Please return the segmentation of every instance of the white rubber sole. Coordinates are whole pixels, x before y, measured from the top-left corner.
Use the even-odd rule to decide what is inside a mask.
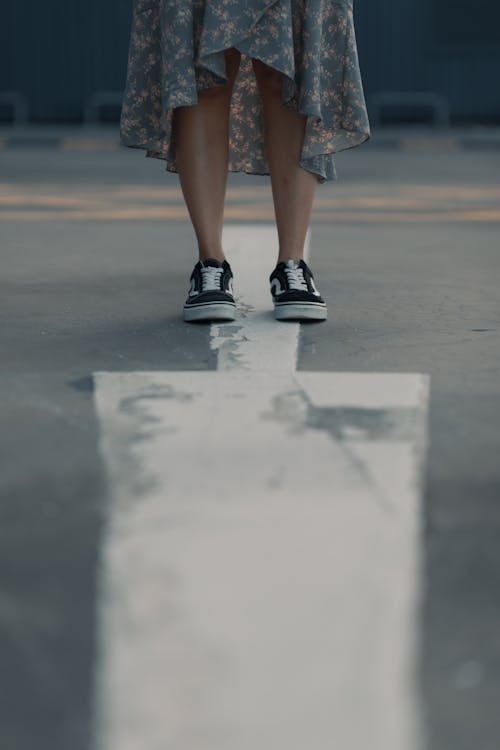
[[[290,302],[275,305],[275,318],[278,320],[327,320],[327,308],[325,304],[315,303],[300,303]]]
[[[189,322],[207,320],[234,320],[235,316],[235,304],[228,302],[214,302],[184,307],[183,314],[183,320]]]

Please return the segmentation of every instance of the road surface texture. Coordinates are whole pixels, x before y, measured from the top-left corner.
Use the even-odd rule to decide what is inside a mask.
[[[211,388],[221,366],[221,329],[182,323],[181,311],[197,252],[176,176],[165,172],[162,163],[116,145],[116,130],[29,129],[17,132],[4,128],[0,134],[0,257],[1,261],[0,582],[0,746],[8,750],[90,750],[95,741],[96,681],[104,651],[99,626],[103,546],[109,524],[111,487],[124,468],[114,441],[113,401],[118,387],[106,374],[148,373],[163,390],[187,371]],[[310,235],[309,257],[318,285],[329,303],[329,321],[293,329],[269,319],[264,327],[280,326],[295,347],[297,375],[312,373],[419,373],[429,377],[427,456],[421,504],[420,594],[408,630],[417,634],[416,700],[422,713],[419,734],[421,750],[498,750],[500,739],[500,460],[500,305],[499,301],[500,153],[497,133],[394,133],[338,157],[339,183],[319,186]],[[230,174],[226,218],[229,236],[272,226],[273,214],[268,178]],[[344,546],[353,553],[343,575],[371,563],[361,516],[350,519]],[[271,241],[261,272],[264,287],[275,262]],[[285,402],[279,419],[294,419],[294,401]],[[369,682],[371,663],[367,662],[358,675],[359,683]],[[131,374],[118,388],[144,388]],[[141,673],[141,684],[126,686],[130,692],[146,690],[147,674]],[[298,503],[290,513],[297,523],[304,508]],[[115,750],[115,744],[102,742],[101,750]],[[284,600],[293,607],[293,596],[287,589]],[[349,601],[364,593],[353,589]]]

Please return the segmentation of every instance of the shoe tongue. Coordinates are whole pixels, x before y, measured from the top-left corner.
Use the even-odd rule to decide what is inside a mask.
[[[221,267],[222,263],[219,261],[215,259],[208,259],[201,261],[201,262],[203,266]]]
[[[287,261],[286,262],[286,266],[289,268],[297,268],[299,265],[300,264],[296,261],[292,259]]]

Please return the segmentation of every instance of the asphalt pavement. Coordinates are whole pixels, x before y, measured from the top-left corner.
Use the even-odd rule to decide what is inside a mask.
[[[207,326],[189,326],[180,317],[196,252],[193,234],[175,175],[166,173],[162,163],[116,145],[116,131],[31,130],[18,135],[5,128],[0,135],[1,382],[0,473],[0,661],[1,665],[0,746],[9,750],[89,750],[96,650],[96,610],[99,549],[108,509],[108,487],[98,447],[99,426],[94,409],[92,373],[97,371],[212,370],[216,365]],[[339,183],[319,186],[311,230],[310,261],[319,287],[329,303],[329,320],[320,325],[303,325],[299,336],[299,371],[420,372],[430,374],[429,443],[422,536],[424,593],[419,623],[421,660],[419,679],[430,750],[498,750],[500,734],[500,502],[500,303],[499,299],[500,157],[496,133],[402,133],[391,133],[337,158]],[[230,174],[226,222],[273,222],[268,178]],[[271,256],[262,271],[264,284],[276,260]]]

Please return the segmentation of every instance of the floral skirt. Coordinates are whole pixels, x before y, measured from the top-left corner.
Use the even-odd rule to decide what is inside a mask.
[[[146,150],[146,156],[165,159],[167,171],[177,172],[175,149],[175,130],[172,126],[174,107],[196,105],[199,90],[226,83],[225,50],[236,47],[242,54],[230,104],[229,170],[257,174],[270,174],[265,152],[262,104],[252,64],[253,57],[282,73],[281,95],[283,105],[307,116],[299,166],[317,175],[319,183],[336,179],[334,153],[361,144],[369,138],[370,132],[359,66],[353,19],[352,0],[134,0],[127,73],[120,123],[120,142],[125,146]]]

